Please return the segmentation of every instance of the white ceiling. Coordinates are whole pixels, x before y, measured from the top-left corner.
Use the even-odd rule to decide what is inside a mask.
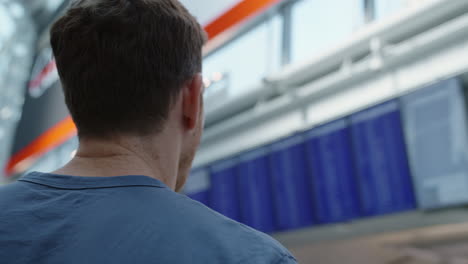
[[[189,10],[193,15],[197,17],[200,23],[204,26],[223,13],[241,0],[180,0]]]

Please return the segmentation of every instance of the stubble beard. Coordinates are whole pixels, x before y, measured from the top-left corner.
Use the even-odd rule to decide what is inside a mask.
[[[176,192],[180,192],[185,184],[188,178],[192,164],[196,151],[196,146],[189,151],[185,153],[183,153],[180,159],[178,173],[176,182],[176,186],[175,190]]]

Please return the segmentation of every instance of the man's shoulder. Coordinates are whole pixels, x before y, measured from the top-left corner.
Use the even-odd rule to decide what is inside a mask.
[[[218,213],[202,204],[182,195],[174,193],[173,197],[182,208],[184,208],[184,212],[179,212],[180,216],[184,216],[181,220],[183,221],[182,225],[187,226],[193,230],[184,230],[195,235],[199,235],[204,239],[199,246],[205,247],[209,243],[208,248],[218,248],[219,254],[230,255],[240,263],[296,263],[290,252],[274,239],[268,235],[253,229],[245,225],[230,219]]]
[[[0,186],[0,204],[3,203],[7,204],[13,202],[19,195],[20,197],[25,190],[23,186],[17,182],[13,182],[13,183],[6,184]]]

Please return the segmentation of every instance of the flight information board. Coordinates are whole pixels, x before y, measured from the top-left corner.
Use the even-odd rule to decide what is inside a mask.
[[[355,172],[351,147],[350,130],[346,120],[342,119],[314,129],[306,133],[307,142],[308,160],[313,173],[314,199],[316,218],[321,223],[329,223],[346,221],[355,218],[359,216],[359,203],[356,182]]]
[[[393,100],[352,115],[351,118],[352,140],[357,174],[360,193],[361,209],[363,215],[370,216],[397,212],[411,209],[415,207],[415,202],[413,188],[408,164],[405,144],[402,130],[399,106],[397,101]]]
[[[190,174],[184,187],[184,192],[187,196],[208,206],[209,206],[209,193],[211,185],[210,181],[209,172],[205,169],[194,169]]]
[[[211,168],[211,179],[210,204],[211,208],[228,217],[237,221],[240,221],[240,213],[238,192],[237,173],[237,159],[231,159],[216,163]]]
[[[273,191],[275,206],[275,211],[277,227],[281,230],[297,228],[312,225],[314,221],[312,198],[311,174],[307,169],[305,147],[302,135],[297,135],[273,144],[270,159],[271,173],[273,181]]]
[[[468,203],[468,155],[466,111],[462,88],[458,79],[450,79],[417,91],[402,98],[403,116],[405,127],[405,133],[408,144],[408,151],[418,199],[418,203],[421,208],[434,208]]]
[[[240,194],[241,222],[263,232],[273,232],[275,229],[275,225],[273,209],[273,201],[271,189],[272,187],[267,151],[265,148],[261,148],[245,154],[240,157],[240,162],[238,166],[239,190]]]

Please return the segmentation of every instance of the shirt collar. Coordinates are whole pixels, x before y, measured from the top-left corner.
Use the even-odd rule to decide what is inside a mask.
[[[144,186],[162,188],[170,188],[159,180],[147,176],[137,175],[118,176],[108,177],[87,177],[63,175],[36,172],[32,172],[23,176],[19,181],[28,182],[44,185],[55,188],[76,190],[81,189],[115,188],[116,187]]]

